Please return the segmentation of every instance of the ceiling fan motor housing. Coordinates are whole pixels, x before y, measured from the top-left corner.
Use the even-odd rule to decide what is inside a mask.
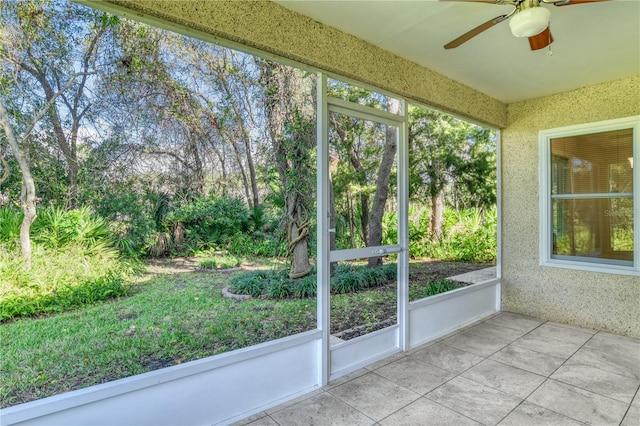
[[[543,7],[536,5],[535,7],[527,8],[515,14],[509,21],[509,26],[514,36],[519,37],[530,37],[540,33],[549,25],[550,11]]]

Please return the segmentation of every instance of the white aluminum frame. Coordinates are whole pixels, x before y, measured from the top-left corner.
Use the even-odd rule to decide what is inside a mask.
[[[633,116],[623,118],[543,130],[539,132],[539,157],[540,231],[539,239],[540,265],[545,266],[615,274],[640,276],[640,166],[640,116]],[[612,260],[566,256],[552,257],[551,249],[552,245],[551,190],[551,170],[550,163],[551,157],[550,140],[556,138],[589,134],[629,128],[633,128],[633,162],[635,166],[633,170],[633,184],[634,192],[630,194],[615,194],[616,198],[625,198],[631,196],[633,200],[634,232],[634,253],[632,265],[628,266],[618,261]],[[605,198],[611,198],[610,194],[577,194],[564,196],[553,196],[554,199]]]
[[[406,100],[399,98],[401,105],[400,113],[396,114],[327,96],[327,78],[320,73],[318,88],[318,162],[317,181],[319,198],[317,207],[318,211],[318,238],[318,253],[322,253],[323,263],[318,256],[318,271],[322,270],[322,282],[319,273],[318,284],[318,295],[322,289],[326,296],[322,301],[318,300],[318,313],[323,313],[323,325],[328,328],[323,333],[323,353],[328,350],[328,365],[323,364],[323,384],[379,359],[408,348],[408,269],[409,251],[408,240],[408,122]],[[328,236],[328,219],[329,215],[328,190],[329,175],[328,166],[328,112],[334,112],[395,127],[399,130],[396,155],[397,175],[398,221],[398,243],[392,245],[330,251]],[[328,344],[329,333],[328,329],[330,300],[329,295],[329,263],[333,262],[387,255],[398,253],[397,268],[397,323],[389,327],[331,347]],[[322,220],[324,227],[319,227]]]

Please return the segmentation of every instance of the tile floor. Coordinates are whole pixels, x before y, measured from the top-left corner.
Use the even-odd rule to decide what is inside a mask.
[[[507,312],[503,312],[431,343],[391,357],[341,378],[314,392],[236,423],[236,425],[465,425],[607,425],[640,426],[640,340],[554,323]]]

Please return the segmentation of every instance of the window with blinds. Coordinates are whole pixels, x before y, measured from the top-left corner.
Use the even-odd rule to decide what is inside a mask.
[[[543,161],[541,185],[541,253],[543,263],[554,260],[630,267],[637,274],[640,269],[635,251],[638,243],[638,198],[637,180],[634,176],[634,156],[638,158],[638,116],[630,119],[616,120],[610,125],[599,123],[593,127],[599,130],[589,134],[574,128],[557,129],[541,132],[541,161]]]
[[[552,161],[551,194],[553,243],[552,256],[575,256],[633,261],[633,132],[631,128],[592,134],[550,139]]]

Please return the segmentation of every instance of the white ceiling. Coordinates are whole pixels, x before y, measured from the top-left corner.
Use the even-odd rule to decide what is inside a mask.
[[[426,0],[406,1],[395,0],[359,1],[275,0],[281,5],[362,39],[381,48],[429,68],[506,103],[535,98],[633,75],[640,73],[640,0],[622,0],[556,7],[549,5],[542,5],[551,11],[550,28],[555,41],[551,46],[552,56],[548,56],[548,48],[531,52],[527,39],[512,36],[507,21],[500,23],[455,49],[445,50],[443,45],[482,23],[511,11],[513,6],[482,3]]]

